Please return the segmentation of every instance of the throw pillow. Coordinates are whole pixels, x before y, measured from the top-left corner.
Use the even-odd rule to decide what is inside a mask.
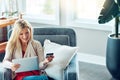
[[[44,46],[44,51],[45,55],[48,53],[54,53],[54,57],[53,61],[49,63],[48,67],[45,69],[48,75],[56,80],[63,80],[63,71],[67,66],[71,60],[72,58],[75,54],[78,48],[77,47],[73,47],[65,45],[62,45],[57,43],[51,42],[51,41],[47,39],[46,41],[45,39]]]

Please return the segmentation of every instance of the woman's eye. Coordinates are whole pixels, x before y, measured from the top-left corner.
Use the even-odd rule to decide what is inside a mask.
[[[29,34],[29,32],[26,32],[26,34]]]
[[[20,35],[23,35],[23,33],[20,33]]]

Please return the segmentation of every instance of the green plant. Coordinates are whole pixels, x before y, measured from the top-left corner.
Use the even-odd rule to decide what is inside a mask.
[[[120,0],[106,0],[104,3],[103,7],[100,13],[100,16],[98,18],[98,23],[103,24],[108,22],[114,18],[115,18],[115,37],[118,37],[119,29],[119,23],[120,9]]]

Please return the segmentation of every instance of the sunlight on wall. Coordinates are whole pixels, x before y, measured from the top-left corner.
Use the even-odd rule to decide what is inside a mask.
[[[88,0],[90,1],[86,0],[77,0],[77,17],[80,18],[85,18],[90,19],[98,17],[99,14],[102,8],[103,4],[105,0]]]

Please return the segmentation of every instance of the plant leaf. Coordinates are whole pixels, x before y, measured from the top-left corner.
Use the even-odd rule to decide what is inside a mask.
[[[106,0],[104,3],[103,7],[100,13],[100,16],[98,18],[98,23],[103,24],[110,21],[111,20],[115,17],[120,13],[119,9],[118,4],[116,4],[114,0]]]

